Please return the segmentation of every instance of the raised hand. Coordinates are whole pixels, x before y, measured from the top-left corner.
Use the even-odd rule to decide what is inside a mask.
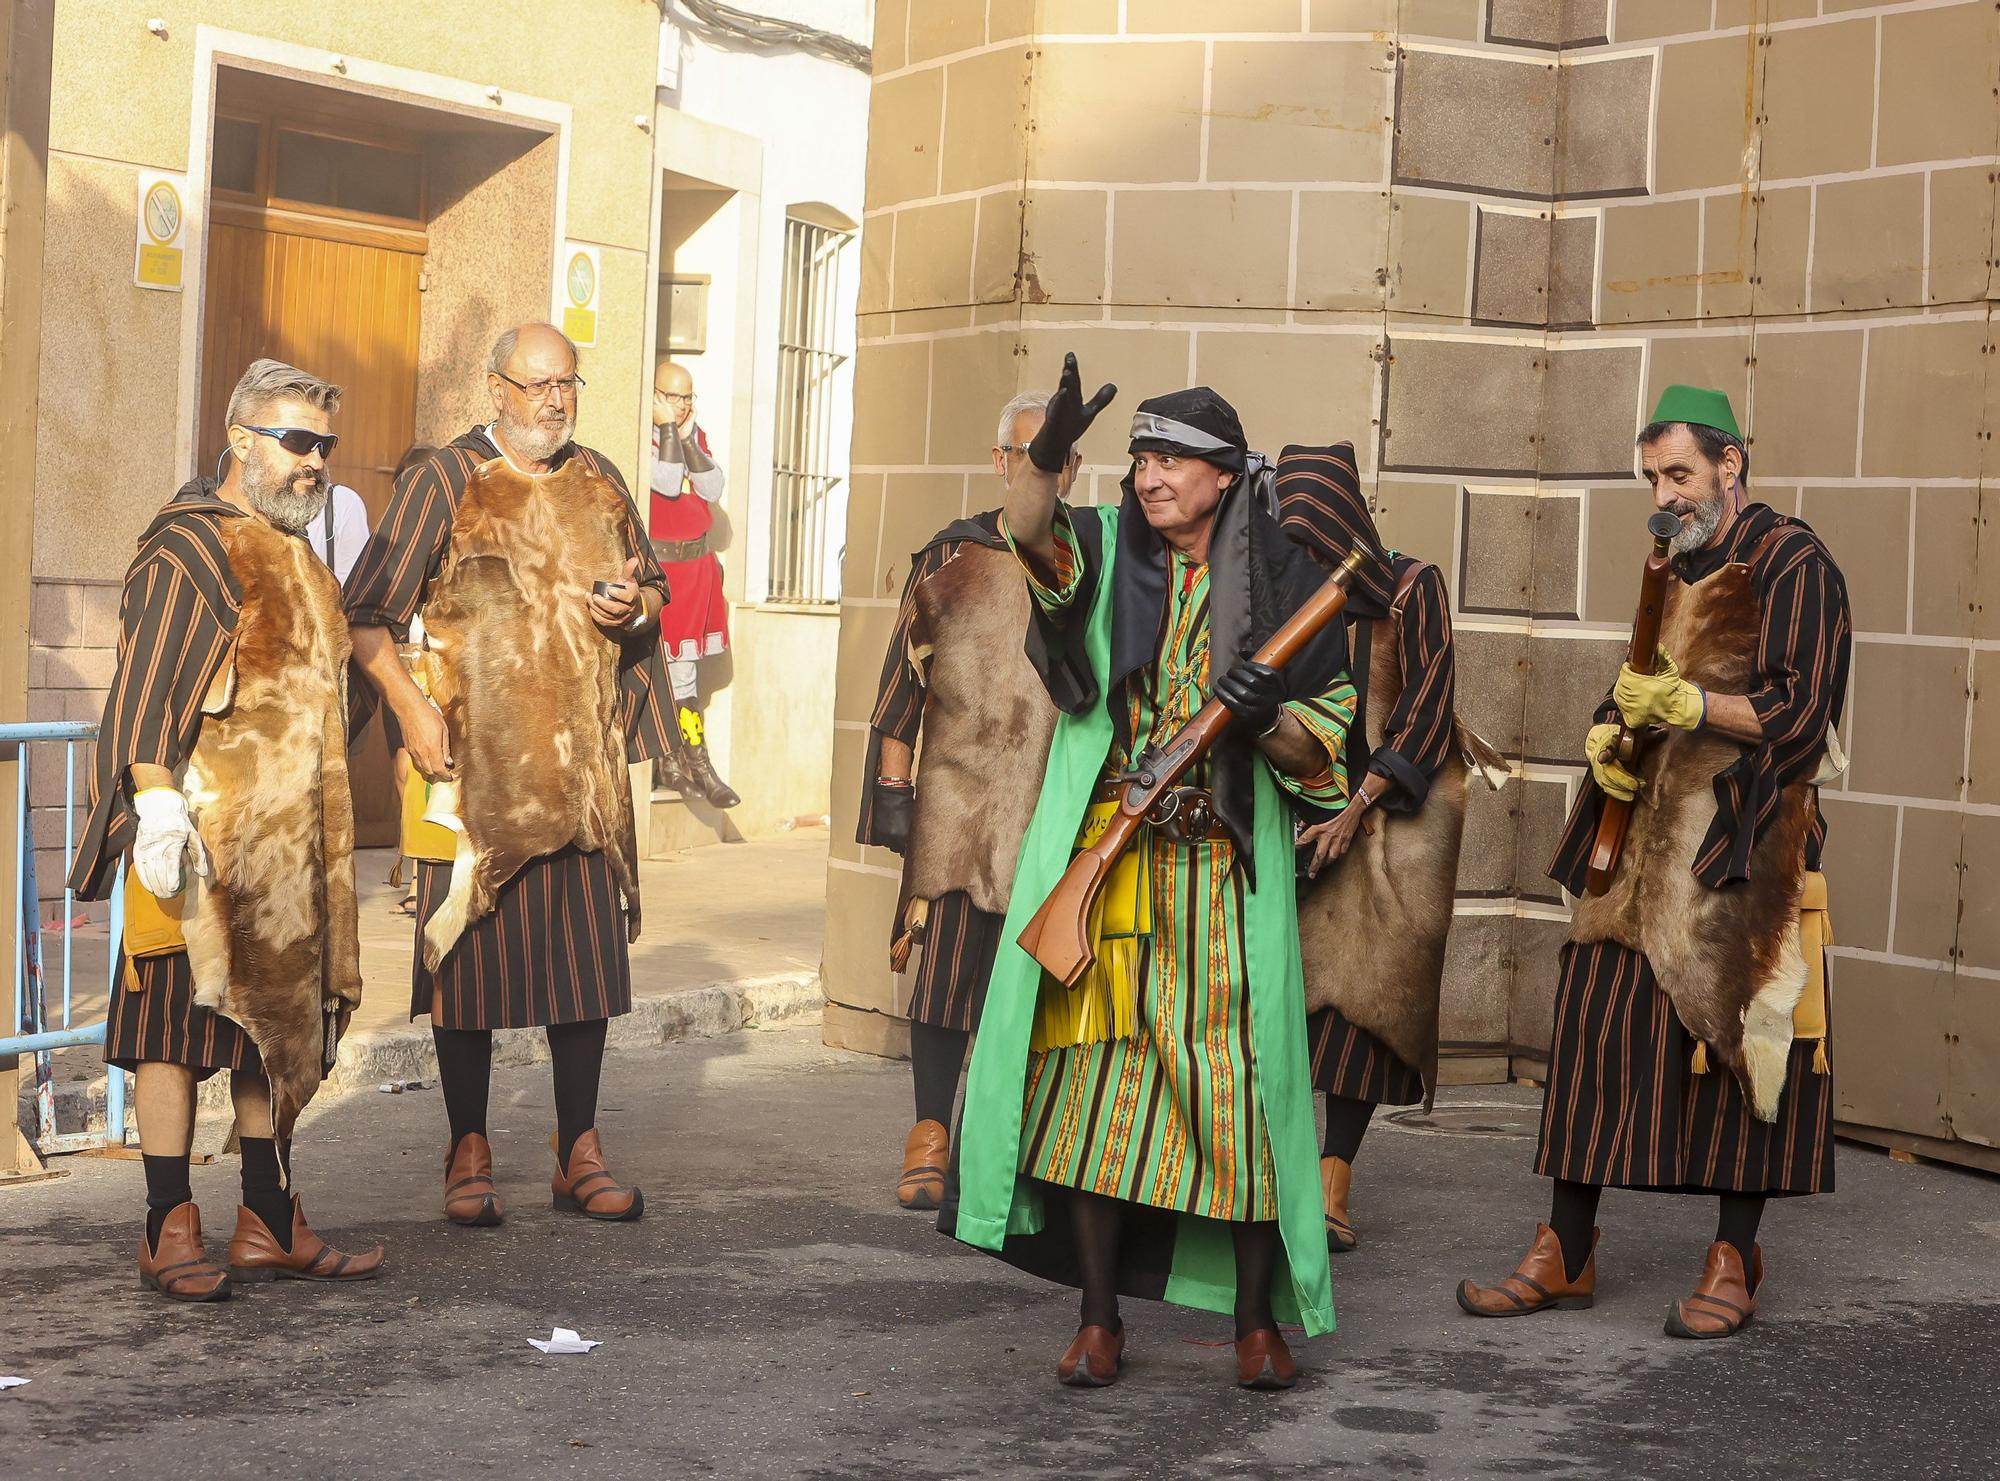
[[[1028,446],[1029,460],[1044,473],[1059,473],[1071,451],[1103,409],[1115,398],[1117,386],[1106,383],[1087,402],[1083,399],[1077,357],[1072,353],[1066,353],[1057,389],[1047,404],[1044,423]]]

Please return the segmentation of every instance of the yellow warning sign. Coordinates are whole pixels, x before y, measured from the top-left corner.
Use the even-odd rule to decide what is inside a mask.
[[[138,179],[138,201],[134,272],[135,285],[145,288],[179,292],[183,286],[185,208],[185,177],[152,171],[140,171]]]
[[[597,247],[579,243],[565,243],[561,261],[563,265],[556,306],[564,333],[579,347],[594,345],[596,341],[601,283],[601,261]]]

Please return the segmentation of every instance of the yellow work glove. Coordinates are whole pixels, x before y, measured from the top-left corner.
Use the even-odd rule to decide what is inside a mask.
[[[1690,731],[1698,729],[1704,721],[1706,702],[1702,689],[1683,678],[1670,655],[1663,649],[1658,649],[1655,671],[1649,675],[1638,672],[1629,663],[1622,665],[1612,695],[1628,728],[1636,729],[1652,724],[1663,724]]]
[[[1585,755],[1590,765],[1593,778],[1600,789],[1610,796],[1625,802],[1633,802],[1642,784],[1640,779],[1625,768],[1618,758],[1615,749],[1621,728],[1615,721],[1592,726],[1588,733],[1585,745]],[[1611,759],[1601,759],[1608,752]]]

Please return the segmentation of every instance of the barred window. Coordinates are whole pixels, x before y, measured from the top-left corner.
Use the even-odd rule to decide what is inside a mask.
[[[853,233],[794,217],[787,220],[774,457],[769,601],[827,605],[838,601],[838,563],[844,523],[843,477],[836,471],[837,411],[834,380],[848,357],[837,350],[841,275]]]

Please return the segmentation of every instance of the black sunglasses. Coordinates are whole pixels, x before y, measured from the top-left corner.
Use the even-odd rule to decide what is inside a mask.
[[[295,456],[305,456],[316,448],[323,458],[329,458],[340,440],[337,434],[321,433],[299,428],[278,428],[240,424],[247,430],[276,440],[285,451]]]

